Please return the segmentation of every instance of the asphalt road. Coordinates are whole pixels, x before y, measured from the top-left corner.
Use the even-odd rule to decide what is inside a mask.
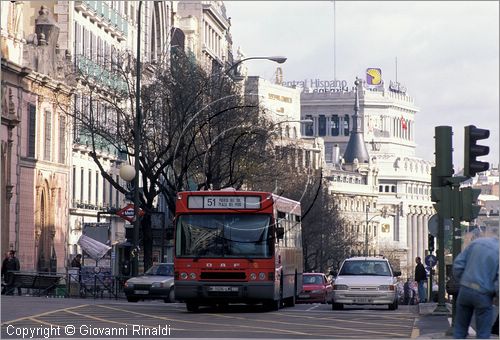
[[[158,301],[133,303],[111,300],[41,298],[35,297],[2,296],[1,305],[1,338],[70,338],[130,338],[135,337],[160,338],[255,338],[278,339],[313,339],[342,338],[365,339],[388,338],[410,338],[417,315],[411,306],[401,306],[397,311],[390,311],[385,307],[349,307],[340,311],[332,311],[330,305],[310,304],[303,304],[273,312],[266,312],[259,306],[234,305],[222,309],[210,308],[200,309],[200,313],[188,313],[183,303],[168,304]]]

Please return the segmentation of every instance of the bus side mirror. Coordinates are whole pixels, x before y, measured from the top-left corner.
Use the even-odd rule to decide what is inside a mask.
[[[277,239],[283,239],[284,235],[285,232],[283,227],[277,227],[276,230]]]

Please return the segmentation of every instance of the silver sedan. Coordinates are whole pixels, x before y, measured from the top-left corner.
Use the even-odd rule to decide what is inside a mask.
[[[125,282],[124,291],[128,301],[131,302],[135,302],[146,299],[162,299],[166,302],[175,302],[174,285],[174,268],[173,263],[159,263],[154,265],[150,268],[141,276],[131,278]]]

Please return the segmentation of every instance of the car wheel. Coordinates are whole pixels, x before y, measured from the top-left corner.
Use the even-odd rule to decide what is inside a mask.
[[[342,310],[344,307],[344,305],[339,303],[332,303],[332,310]]]
[[[174,303],[176,301],[175,298],[175,294],[174,287],[171,287],[169,291],[169,296],[168,300],[170,303]]]
[[[186,303],[186,307],[188,312],[198,312],[199,308],[199,305],[194,303]]]
[[[398,303],[396,299],[393,303],[388,305],[390,311],[391,310],[396,310],[398,307]]]
[[[130,302],[138,302],[139,300],[138,298],[132,297],[127,297],[127,301]]]

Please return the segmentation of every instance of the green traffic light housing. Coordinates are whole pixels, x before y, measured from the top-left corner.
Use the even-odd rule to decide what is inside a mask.
[[[490,134],[490,130],[477,128],[473,125],[465,126],[464,145],[464,176],[469,177],[474,177],[477,173],[485,171],[489,169],[489,163],[476,160],[476,157],[487,155],[489,152],[489,146],[479,145],[476,144],[478,140],[487,139]]]
[[[474,189],[470,187],[466,187],[461,189],[460,193],[461,197],[462,209],[462,220],[465,221],[470,222],[477,218],[481,208],[481,206],[477,204],[477,200],[481,192],[481,189]]]
[[[428,234],[428,248],[429,252],[431,252],[432,253],[435,249],[435,238],[432,234]]]

